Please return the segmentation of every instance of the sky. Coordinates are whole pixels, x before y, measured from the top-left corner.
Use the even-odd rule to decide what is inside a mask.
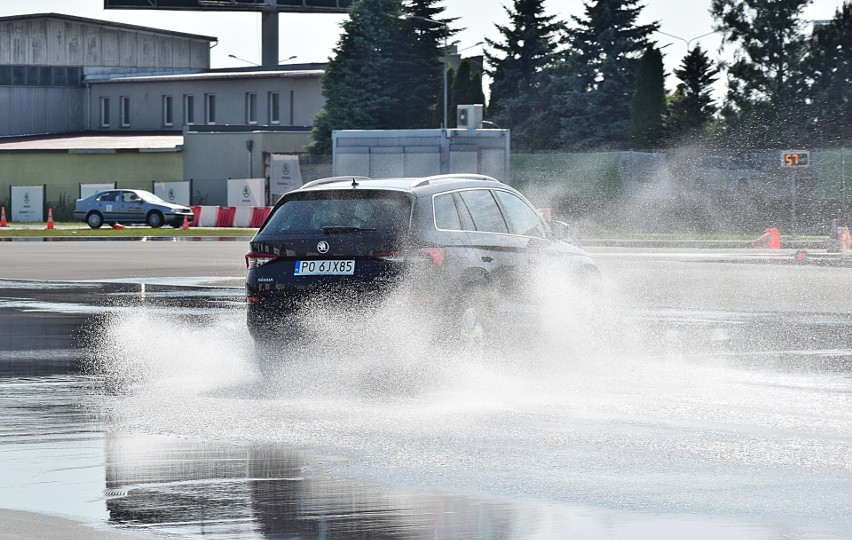
[[[219,42],[211,51],[212,67],[244,67],[261,61],[260,15],[255,13],[227,13],[135,10],[103,10],[103,0],[0,0],[0,16],[53,12],[217,37]],[[663,49],[666,71],[670,74],[677,67],[690,46],[700,43],[713,59],[717,58],[722,36],[713,32],[713,20],[709,13],[710,0],[645,0],[639,23],[659,21],[661,33],[653,37]],[[282,13],[279,18],[280,60],[296,57],[288,62],[326,62],[337,42],[345,15],[331,14],[296,14]],[[460,50],[469,47],[462,56],[482,54],[483,46],[473,46],[485,38],[500,39],[494,24],[508,24],[508,18],[504,6],[512,5],[512,0],[445,0],[439,4],[446,7],[445,16],[458,18],[456,27],[464,29],[455,36]],[[544,0],[547,13],[567,21],[573,16],[583,17],[585,0]],[[836,10],[843,5],[843,0],[814,0],[804,13],[805,20],[823,20],[832,18]],[[670,75],[668,86],[673,90],[674,80]]]

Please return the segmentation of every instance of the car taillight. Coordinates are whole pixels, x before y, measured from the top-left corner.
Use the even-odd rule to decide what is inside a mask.
[[[396,252],[380,252],[374,253],[374,257],[391,262],[430,262],[435,266],[442,266],[444,258],[445,252],[444,248],[424,248],[420,249]]]
[[[279,257],[278,256],[270,253],[248,252],[245,257],[247,269],[255,269]]]

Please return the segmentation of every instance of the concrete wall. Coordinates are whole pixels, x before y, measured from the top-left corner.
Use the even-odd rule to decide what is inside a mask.
[[[227,178],[258,178],[266,175],[264,159],[266,154],[275,153],[303,153],[310,142],[310,132],[246,132],[229,133],[217,132],[206,133],[186,132],[184,142],[184,179],[193,179],[193,202],[198,204],[219,205],[227,205]],[[248,152],[247,141],[251,141],[252,151]]]
[[[5,152],[0,155],[0,200],[9,201],[9,186],[38,185],[46,184],[46,199],[49,205],[55,205],[62,197],[72,203],[79,195],[79,183],[117,182],[117,187],[138,188],[151,190],[152,180],[163,181],[178,181],[183,179],[183,163],[182,154],[178,152],[128,152],[93,154],[74,154],[66,152]]]
[[[81,131],[84,117],[83,102],[84,90],[80,88],[66,87],[46,87],[0,86],[0,135],[7,136]]]
[[[413,177],[452,173],[475,173],[487,175],[506,183],[511,182],[510,151],[510,135],[508,130],[452,129],[448,130],[342,130],[333,132],[334,175],[357,175],[375,178],[398,177],[404,176]]]
[[[249,125],[246,113],[246,93],[256,94],[256,126],[270,125],[269,94],[276,91],[279,96],[279,126],[311,126],[314,118],[324,104],[320,84],[321,73],[289,75],[285,72],[259,76],[213,76],[209,75],[141,78],[135,77],[124,82],[97,82],[91,84],[91,91],[87,97],[89,114],[86,129],[97,130],[180,130],[185,120],[185,95],[194,96],[194,125],[207,125],[205,114],[206,94],[215,95],[216,125]],[[130,109],[129,126],[121,126],[120,105],[122,96],[129,99]],[[101,98],[109,98],[110,124],[108,128],[101,127]],[[165,125],[163,110],[164,96],[171,96],[173,126]]]

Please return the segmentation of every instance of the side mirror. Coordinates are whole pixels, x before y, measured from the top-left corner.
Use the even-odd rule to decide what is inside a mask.
[[[558,220],[554,220],[549,223],[553,235],[556,239],[579,246],[580,244],[580,240],[579,236],[572,226],[567,223]]]

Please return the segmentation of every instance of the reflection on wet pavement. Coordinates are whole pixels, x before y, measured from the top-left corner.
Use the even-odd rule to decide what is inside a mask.
[[[425,371],[381,334],[352,345],[350,334],[324,327],[324,343],[302,350],[277,374],[265,378],[258,373],[253,350],[242,326],[241,289],[122,283],[40,287],[17,283],[0,294],[0,507],[76,516],[81,520],[163,536],[229,538],[565,538],[566,532],[582,538],[688,537],[707,538],[843,537],[852,527],[852,368],[852,316],[645,308],[607,311],[618,333],[606,331],[574,350],[596,355],[583,361],[550,358],[544,346],[495,358],[430,357]],[[138,371],[122,385],[112,386],[92,365]],[[350,357],[317,358],[343,348]]]

